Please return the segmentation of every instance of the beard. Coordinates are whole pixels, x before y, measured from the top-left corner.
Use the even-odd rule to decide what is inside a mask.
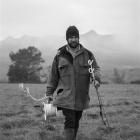
[[[79,42],[72,42],[67,44],[73,49],[77,48],[79,46]]]

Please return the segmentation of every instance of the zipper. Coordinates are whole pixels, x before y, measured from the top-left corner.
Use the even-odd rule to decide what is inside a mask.
[[[75,57],[73,60],[73,64],[74,76],[74,107],[76,107],[76,75],[75,62]]]

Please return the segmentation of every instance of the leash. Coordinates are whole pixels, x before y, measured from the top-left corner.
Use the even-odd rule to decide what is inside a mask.
[[[47,99],[46,95],[43,97],[39,99],[36,98],[32,96],[30,92],[28,87],[24,87],[24,84],[22,82],[20,85],[19,83],[19,88],[22,89],[26,94],[27,92],[27,96],[29,96],[35,101],[41,101]]]
[[[111,128],[109,124],[109,121],[108,121],[106,113],[102,103],[102,100],[100,94],[98,90],[98,87],[95,86],[95,88],[97,95],[99,103],[100,111],[100,115],[104,124],[107,129],[110,128]],[[94,83],[94,85],[96,85],[96,81],[93,72],[94,74],[94,68],[92,66],[93,60],[88,60],[88,64],[90,65],[89,72],[91,75],[92,73],[92,79]]]
[[[46,95],[43,97],[39,99],[36,98],[32,96],[30,92],[28,87],[24,87],[24,85],[22,82],[20,85],[19,83],[19,88],[24,92],[28,94],[26,95],[31,97],[31,99],[35,100],[33,101],[38,101],[42,103],[43,104],[44,118],[46,120],[48,119],[46,118],[50,115],[51,116],[52,114],[52,116],[57,114],[57,108],[55,107],[50,103],[49,102],[48,97]],[[41,101],[47,99],[47,103],[44,102],[46,101]]]

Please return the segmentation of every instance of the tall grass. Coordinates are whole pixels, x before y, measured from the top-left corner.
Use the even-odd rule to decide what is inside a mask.
[[[84,111],[82,118],[80,121],[80,127],[78,133],[77,140],[140,140],[140,87],[137,85],[130,85],[112,84],[110,85],[102,85],[99,91],[103,100],[103,104],[109,120],[112,130],[108,132],[102,122],[99,112],[99,107],[96,93],[93,87],[91,85],[90,94],[91,99],[90,102],[90,108]],[[60,110],[59,116],[50,118],[49,121],[44,121],[43,114],[40,107],[34,107],[40,105],[40,103],[32,101],[28,96],[24,93],[18,89],[18,84],[0,84],[0,140],[64,140],[63,131],[64,116],[62,114]],[[31,90],[31,94],[35,97],[42,97],[45,91],[45,85],[37,84],[28,84]]]

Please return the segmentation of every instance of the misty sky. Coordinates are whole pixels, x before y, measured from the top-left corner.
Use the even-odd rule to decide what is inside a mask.
[[[9,36],[18,37],[25,35],[41,36],[53,34],[60,35],[65,35],[66,28],[70,25],[76,25],[79,29],[81,34],[89,31],[90,30],[94,30],[100,34],[117,34],[124,40],[133,41],[137,41],[140,34],[140,24],[139,20],[140,14],[140,5],[139,0],[0,0],[0,4],[1,8],[0,13],[0,40],[1,40]]]

